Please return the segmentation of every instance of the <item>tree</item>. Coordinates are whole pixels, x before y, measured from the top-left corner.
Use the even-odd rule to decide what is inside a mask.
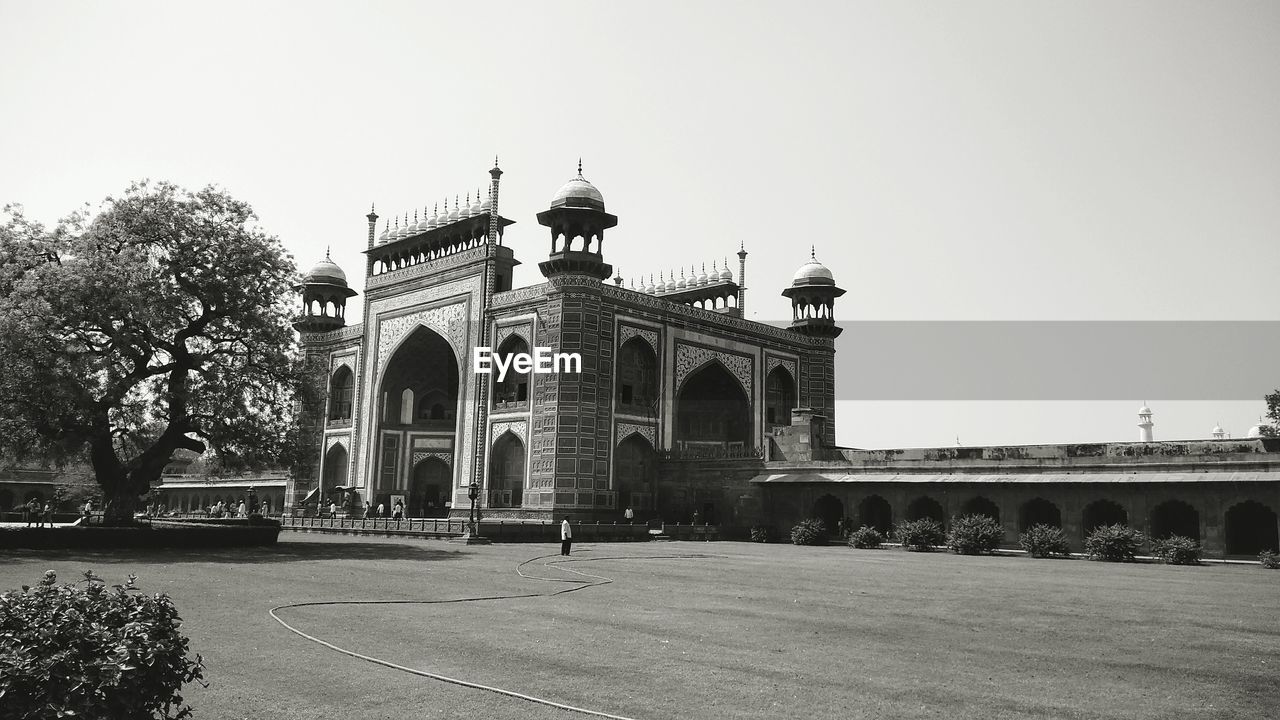
[[[1264,397],[1268,410],[1266,417],[1271,423],[1262,425],[1261,432],[1264,437],[1276,437],[1280,436],[1280,390],[1277,390]]]
[[[130,522],[140,496],[148,491],[178,448],[201,453],[211,446],[227,465],[249,466],[287,463],[295,434],[290,412],[299,391],[298,355],[288,308],[296,267],[277,239],[258,228],[251,206],[211,187],[193,193],[168,183],[132,185],[121,198],[108,198],[95,218],[80,210],[50,230],[26,218],[19,207],[8,206],[0,235],[0,445],[19,458],[37,457],[63,462],[86,453],[103,493],[107,523]]]

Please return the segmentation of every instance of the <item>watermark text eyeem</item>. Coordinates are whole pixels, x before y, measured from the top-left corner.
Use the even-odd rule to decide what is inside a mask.
[[[479,346],[474,348],[473,359],[473,371],[478,374],[493,374],[496,367],[498,383],[503,381],[508,371],[512,370],[519,374],[580,374],[582,370],[582,359],[580,353],[566,353],[556,352],[547,347],[535,347],[532,354],[526,353],[497,354],[489,347]]]

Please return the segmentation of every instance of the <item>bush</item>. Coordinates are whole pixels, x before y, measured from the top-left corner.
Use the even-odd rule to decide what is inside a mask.
[[[1061,528],[1043,524],[1031,526],[1019,536],[1019,544],[1030,556],[1038,558],[1059,557],[1067,557],[1070,553],[1069,544],[1065,535]]]
[[[1280,569],[1280,555],[1270,550],[1263,550],[1259,555],[1259,561],[1262,567],[1269,569]]]
[[[794,545],[821,545],[825,543],[826,528],[820,519],[810,519],[802,521],[791,529],[791,539]]]
[[[896,539],[906,550],[926,552],[931,550],[933,546],[942,545],[945,538],[944,530],[941,524],[929,517],[917,520],[900,522],[895,526],[894,535]]]
[[[755,525],[750,530],[750,538],[752,542],[763,543],[776,542],[776,531],[772,526],[760,525]]]
[[[1085,540],[1085,550],[1090,558],[1110,562],[1133,562],[1137,552],[1144,540],[1143,536],[1138,530],[1122,524],[1097,527]]]
[[[166,594],[147,595],[138,591],[131,575],[125,585],[108,586],[87,572],[81,584],[57,586],[54,571],[47,571],[36,588],[0,594],[0,693],[3,700],[5,717],[184,718],[191,714],[180,693],[182,686],[195,680],[203,684],[202,658],[188,659],[188,639],[179,633],[180,617]]]
[[[956,554],[974,555],[993,552],[1004,540],[1004,531],[1000,523],[987,516],[974,514],[952,519],[951,529],[947,536],[947,544]]]
[[[851,532],[848,541],[848,545],[855,548],[864,549],[877,549],[881,547],[884,541],[884,536],[875,528],[863,526],[858,529]]]
[[[1161,540],[1157,540],[1152,543],[1152,554],[1167,564],[1182,565],[1196,565],[1200,562],[1202,551],[1200,544],[1191,538],[1175,535]]]

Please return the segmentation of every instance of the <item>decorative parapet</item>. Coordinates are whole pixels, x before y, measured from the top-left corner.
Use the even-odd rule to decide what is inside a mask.
[[[320,333],[301,333],[302,343],[309,345],[315,345],[337,343],[344,341],[360,339],[363,335],[363,323],[358,323],[337,330]]]

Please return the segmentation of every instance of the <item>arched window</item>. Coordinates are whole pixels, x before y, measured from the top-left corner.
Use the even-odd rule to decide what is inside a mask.
[[[751,445],[751,408],[741,383],[718,361],[712,361],[688,377],[679,393],[677,404],[675,438],[682,451],[698,454],[711,454],[741,451]]]
[[[326,492],[337,486],[345,486],[348,472],[348,453],[345,447],[339,443],[330,448],[325,456],[324,467],[324,483]]]
[[[490,507],[523,507],[523,491],[525,476],[525,444],[516,436],[508,431],[493,446],[490,464]]]
[[[940,524],[945,525],[945,513],[941,504],[932,498],[927,496],[922,496],[912,501],[908,506],[907,515],[908,520],[932,519],[936,521]]]
[[[1173,535],[1191,538],[1196,541],[1200,541],[1200,521],[1198,511],[1188,503],[1178,500],[1169,500],[1153,507],[1151,514],[1150,535],[1152,539],[1163,539]]]
[[[636,336],[623,344],[618,353],[618,405],[627,412],[650,414],[654,412],[654,404],[657,398],[658,381],[655,355],[648,342]]]
[[[331,377],[329,392],[329,420],[350,420],[352,416],[353,394],[353,375],[350,369],[344,365],[339,368]]]
[[[1128,525],[1128,515],[1123,507],[1112,501],[1103,499],[1091,502],[1084,508],[1082,517],[1083,523],[1083,533],[1086,537],[1099,527],[1114,525]]]
[[[858,519],[860,526],[873,528],[887,535],[890,531],[892,526],[892,510],[889,502],[879,495],[873,495],[865,498],[858,504]]]
[[[1225,516],[1226,552],[1231,555],[1246,555],[1256,557],[1261,551],[1268,550],[1274,552],[1280,550],[1280,536],[1278,536],[1277,515],[1271,508],[1255,501],[1247,501],[1230,507]]]
[[[789,371],[784,366],[780,365],[770,372],[766,379],[766,423],[770,426],[789,426],[791,421],[791,411],[796,407],[795,396],[795,382]]]
[[[503,363],[512,362],[502,380],[497,380],[498,373],[496,362],[493,367],[494,389],[494,402],[496,406],[528,402],[529,378],[529,373],[517,373],[512,358],[518,355],[529,353],[529,346],[523,338],[517,335],[512,335],[500,345],[496,355],[503,357]]]
[[[629,507],[638,511],[650,510],[653,506],[653,488],[656,476],[655,453],[648,440],[638,434],[632,434],[620,443],[614,453],[614,483],[617,494],[617,508],[621,511]]]
[[[982,496],[976,496],[966,501],[962,506],[962,515],[980,515],[990,518],[998,523],[1000,520],[1000,511],[998,506],[994,502],[987,498]]]

